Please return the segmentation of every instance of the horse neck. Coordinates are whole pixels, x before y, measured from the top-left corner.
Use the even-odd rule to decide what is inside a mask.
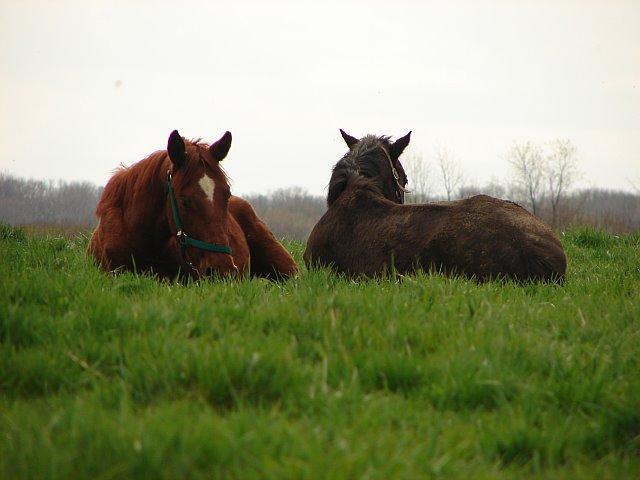
[[[383,167],[380,166],[380,161],[363,165],[356,169],[358,177],[362,178],[374,186],[379,192],[372,191],[372,196],[379,197],[380,200],[385,200],[395,202],[394,196],[395,192],[390,193],[388,197],[385,193],[385,184],[388,180],[383,177],[383,171],[388,168],[390,174],[392,166],[386,164],[387,159],[383,158]],[[384,150],[380,146],[380,151],[386,154],[386,150]],[[390,157],[388,162],[391,162]]]
[[[398,205],[393,199],[384,194],[384,181],[378,177],[374,178],[369,177],[365,177],[361,175],[356,183],[364,195],[360,196],[367,201],[373,203],[374,205],[385,206]]]
[[[375,211],[386,210],[392,207],[396,204],[387,198],[382,191],[377,183],[373,179],[359,175],[350,180],[347,190],[351,190],[350,196],[352,197],[354,203],[348,208],[363,208],[365,212],[370,211]]]

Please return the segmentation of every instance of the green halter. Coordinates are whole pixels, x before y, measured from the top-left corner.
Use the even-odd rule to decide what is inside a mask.
[[[183,230],[183,226],[180,219],[178,207],[174,191],[172,185],[171,171],[167,171],[167,193],[169,197],[175,225],[177,231],[176,235],[180,248],[182,257],[186,264],[195,269],[191,263],[186,260],[185,253],[187,246],[191,246],[199,249],[218,253],[231,254],[232,250],[229,246],[205,242],[188,236]]]

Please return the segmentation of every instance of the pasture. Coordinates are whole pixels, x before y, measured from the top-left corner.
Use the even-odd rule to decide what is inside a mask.
[[[570,262],[565,286],[485,283],[426,274],[355,283],[323,271],[302,271],[298,277],[280,284],[261,280],[215,281],[178,285],[126,274],[115,277],[100,273],[86,255],[87,237],[26,234],[21,230],[0,225],[0,479],[258,478],[282,479],[421,478],[639,478],[640,469],[640,234],[618,237],[591,230],[574,230],[561,236]],[[304,245],[287,243],[299,263]]]

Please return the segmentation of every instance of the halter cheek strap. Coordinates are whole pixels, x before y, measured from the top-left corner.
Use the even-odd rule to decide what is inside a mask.
[[[181,255],[185,263],[195,270],[195,268],[191,262],[187,261],[185,254],[187,246],[191,246],[202,250],[226,254],[231,254],[232,250],[229,246],[206,242],[190,237],[184,232],[182,223],[180,217],[176,197],[172,185],[172,180],[171,171],[167,171],[167,194],[170,201],[173,217],[177,233],[176,236],[179,246],[180,244]]]
[[[398,173],[389,154],[385,148],[380,147],[383,151],[388,161],[397,187],[396,191],[396,195],[401,204],[403,202],[401,193],[411,193],[411,190],[407,189],[400,184],[400,178]]]

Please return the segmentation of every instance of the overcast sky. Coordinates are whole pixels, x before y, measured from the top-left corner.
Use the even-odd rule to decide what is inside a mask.
[[[103,185],[118,164],[130,164],[163,147],[173,128],[185,136],[213,141],[230,129],[234,143],[224,164],[236,193],[263,192],[295,185],[323,195],[332,167],[347,150],[337,130],[341,127],[354,136],[372,133],[400,136],[412,129],[411,150],[430,161],[439,146],[453,151],[470,181],[480,182],[507,177],[504,154],[514,141],[568,138],[577,146],[584,185],[629,189],[629,180],[640,180],[640,2],[539,1],[451,2],[247,2],[71,1],[41,2],[1,0],[0,11],[0,172],[45,179],[89,180]]]

